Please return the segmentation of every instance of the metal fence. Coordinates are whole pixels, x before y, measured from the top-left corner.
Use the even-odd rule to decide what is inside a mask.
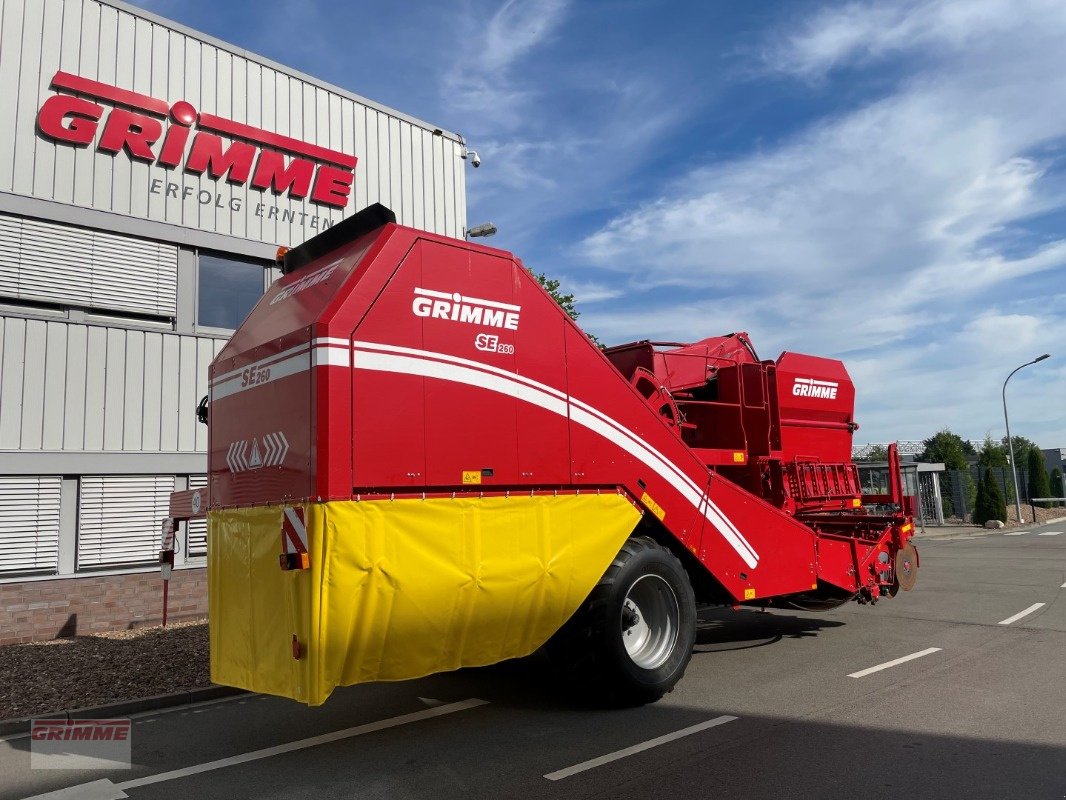
[[[904,462],[901,466],[904,494],[917,500],[913,507],[917,523],[922,526],[969,522],[972,518],[978,482],[982,479],[985,469],[976,463],[963,470],[942,470],[942,465],[929,465],[916,462]],[[858,462],[863,494],[884,494],[888,492],[887,462]],[[1013,508],[1015,495],[1013,477],[1009,467],[995,467],[990,470],[1009,508]],[[1019,478],[1021,494],[1020,501],[1024,504],[1060,504],[1059,499],[1029,498],[1028,483],[1028,469]]]
[[[946,470],[942,483],[945,498],[950,501],[950,507],[945,502],[945,516],[967,521],[971,520],[978,481],[982,480],[985,469],[975,463],[966,470]],[[1008,506],[1014,503],[1015,498],[1013,477],[1009,467],[992,467],[990,468],[994,480],[998,486]],[[1021,503],[1029,503],[1027,481],[1021,480]]]
[[[942,497],[940,477],[944,465],[913,462],[905,462],[900,465],[900,473],[904,497],[909,498],[909,508],[913,510],[916,521],[921,527],[928,525],[943,525],[945,521],[945,504]],[[885,495],[889,493],[889,466],[887,462],[866,462],[857,464],[863,495]]]

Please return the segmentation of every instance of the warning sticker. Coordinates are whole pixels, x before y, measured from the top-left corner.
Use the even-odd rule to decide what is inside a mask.
[[[654,501],[647,492],[644,492],[640,501],[643,505],[661,521],[664,519],[666,511]]]
[[[462,472],[462,482],[464,485],[477,484],[482,484],[482,470],[466,470]]]

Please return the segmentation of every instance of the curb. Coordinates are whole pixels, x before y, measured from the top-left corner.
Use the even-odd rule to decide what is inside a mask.
[[[96,718],[121,717],[143,712],[225,698],[250,693],[245,690],[226,686],[214,685],[208,687],[152,696],[93,707],[89,707],[35,715],[31,717],[6,720],[0,720],[0,736],[5,736],[29,733],[32,721],[36,719],[61,719],[70,720]]]
[[[986,533],[990,534],[998,531],[991,530],[976,526],[927,526],[924,530],[920,529],[915,533],[913,538],[918,540],[927,539],[937,539],[955,536],[959,536],[974,535],[978,533]]]

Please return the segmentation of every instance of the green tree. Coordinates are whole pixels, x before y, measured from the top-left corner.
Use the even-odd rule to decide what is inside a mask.
[[[997,519],[1005,522],[1007,517],[1005,501],[997,483],[993,476],[991,469],[985,469],[978,491],[973,519],[974,523],[982,525],[990,520]]]
[[[1043,454],[1038,448],[1034,447],[1029,450],[1028,457],[1028,488],[1029,498],[1046,498],[1051,496],[1051,490]],[[1047,502],[1037,504],[1046,508],[1051,505]]]
[[[968,469],[968,457],[977,455],[971,443],[945,428],[923,442],[923,450],[916,460],[927,463],[943,463],[947,471],[943,477],[942,506],[945,517],[955,516],[954,504],[951,498],[954,493],[956,475]],[[972,482],[964,475],[961,480],[961,487],[968,499],[973,492]]]
[[[572,293],[564,294],[561,289],[560,281],[556,279],[550,278],[545,274],[530,270],[531,273],[538,282],[556,301],[563,309],[571,319],[576,322],[581,313],[576,310],[575,303],[575,297]]]
[[[968,457],[977,455],[976,451],[968,441],[963,439],[958,435],[945,428],[923,442],[923,450],[916,460],[927,463],[944,463],[946,468],[950,470],[966,470],[968,462]]]
[[[992,512],[989,508],[989,501],[986,489],[987,484],[983,476],[977,483],[976,494],[974,508],[971,519],[974,524],[982,525],[989,519]]]
[[[1014,453],[1020,467],[1024,464],[1029,450],[1037,447],[1036,443],[1022,436],[1011,436],[1011,441]],[[1006,452],[1008,444],[1007,438],[1005,435],[1000,441]]]
[[[991,498],[990,505],[994,506],[995,510],[995,518],[999,519],[1006,522],[1008,517],[1007,515],[1006,502],[1004,495],[999,491],[999,487],[993,476],[989,473],[990,494]]]
[[[1009,461],[1006,448],[1003,444],[992,439],[991,434],[987,433],[979,453],[979,462],[982,466],[989,467],[1000,467],[1004,468],[1009,466]]]
[[[538,282],[556,301],[570,318],[576,323],[580,314],[576,307],[575,295],[571,293],[562,293],[560,280],[547,277],[547,274],[529,271]],[[602,349],[602,345],[596,336],[586,331],[586,336]]]
[[[1006,438],[1000,441],[994,440],[988,432],[978,454],[978,463],[983,467],[995,469],[994,477],[998,476],[1001,481],[1001,488],[1005,491],[1006,502],[1013,502],[1014,496],[1014,486],[1010,468],[1010,461],[1006,445]],[[1014,437],[1016,441],[1019,437]]]
[[[1050,481],[1051,497],[1064,497],[1062,473],[1057,467],[1051,471]]]
[[[977,488],[969,470],[969,469],[956,473],[960,477],[962,490],[967,507],[971,513],[975,506]],[[962,513],[958,516],[965,516]]]
[[[1011,442],[1016,463],[1016,471],[1017,479],[1022,486],[1026,486],[1026,469],[1029,451],[1038,447],[1035,443],[1025,437],[1016,435],[1011,437]],[[1007,489],[1006,494],[1006,502],[1010,503],[1014,501],[1014,472],[1009,469],[1009,460],[1008,441],[1005,435],[1001,440],[1004,450],[1008,457],[1008,468],[1006,472]]]

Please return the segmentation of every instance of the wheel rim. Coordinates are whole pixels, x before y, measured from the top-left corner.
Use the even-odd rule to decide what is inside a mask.
[[[658,575],[645,575],[633,583],[626,595],[620,617],[621,635],[626,650],[631,660],[639,667],[649,670],[657,668],[667,661],[674,649],[678,637],[680,612],[676,594],[668,582]]]

